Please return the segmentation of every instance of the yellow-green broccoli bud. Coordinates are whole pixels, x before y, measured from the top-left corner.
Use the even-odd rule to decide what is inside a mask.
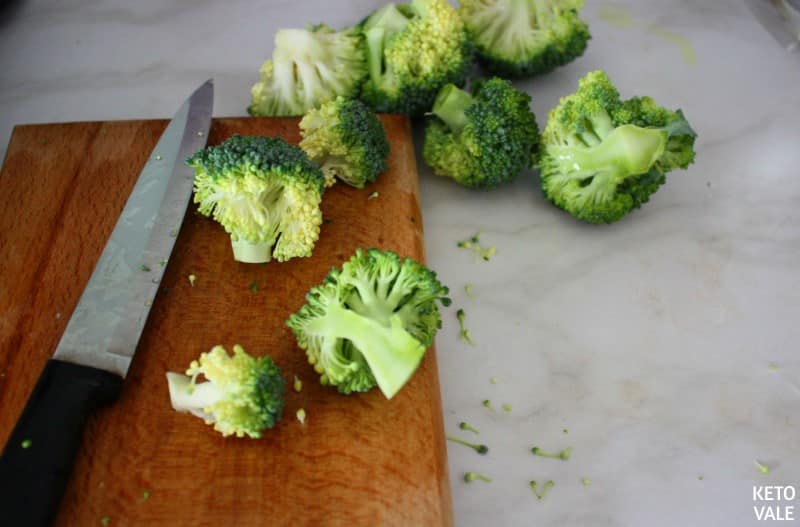
[[[319,109],[310,110],[299,123],[302,139],[299,145],[313,162],[320,167],[325,177],[326,186],[333,185],[337,177],[346,183],[357,188],[363,188],[366,183],[375,181],[376,177],[387,169],[386,159],[389,153],[389,145],[384,128],[374,112],[361,101],[339,97],[321,105]]]
[[[207,353],[202,353],[198,360],[192,361],[185,375],[171,372],[167,373],[170,397],[173,408],[180,412],[188,412],[201,418],[224,436],[230,436],[260,438],[264,430],[273,427],[280,418],[284,405],[285,382],[278,367],[269,356],[253,358],[239,345],[234,345],[232,356],[221,346],[216,346]],[[200,375],[206,378],[206,382],[197,382]]]
[[[186,163],[195,169],[194,202],[199,204],[198,211],[217,220],[231,236],[234,258],[239,261],[252,263],[267,262],[273,256],[280,262],[291,258],[310,256],[319,235],[322,218],[320,207],[321,197],[324,190],[324,178],[320,169],[311,163],[300,148],[290,145],[280,138],[255,137],[234,135],[219,145],[209,147],[196,153]]]

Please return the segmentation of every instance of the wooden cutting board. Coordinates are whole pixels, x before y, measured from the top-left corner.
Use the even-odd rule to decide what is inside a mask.
[[[90,420],[56,526],[93,526],[107,515],[110,526],[239,526],[280,525],[415,526],[452,524],[440,395],[434,349],[430,349],[415,377],[389,402],[378,390],[348,397],[321,385],[284,321],[303,304],[306,291],[353,254],[357,247],[378,247],[423,260],[423,239],[414,151],[408,119],[400,116],[381,116],[392,145],[388,171],[362,191],[339,184],[325,192],[322,207],[325,221],[313,257],[259,265],[236,263],[232,258],[229,237],[218,224],[189,208],[119,401]],[[139,172],[167,123],[163,120],[28,125],[15,127],[0,178],[0,446],[4,444],[41,370],[50,357]],[[171,410],[164,372],[185,370],[191,360],[218,343],[230,348],[237,342],[254,355],[271,354],[289,381],[296,374],[303,382],[302,392],[289,391],[282,421],[261,440],[224,438],[200,420]],[[247,135],[278,135],[295,144],[299,139],[296,119],[230,118],[214,120],[208,144],[216,144],[235,133]],[[298,422],[294,413],[301,407],[308,412],[305,427]],[[191,273],[197,277],[193,287],[187,278]]]

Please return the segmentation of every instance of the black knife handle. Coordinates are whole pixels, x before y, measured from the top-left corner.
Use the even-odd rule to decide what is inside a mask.
[[[51,525],[69,479],[76,455],[81,443],[83,429],[91,413],[97,408],[118,398],[122,388],[122,377],[106,371],[51,359],[42,373],[0,457],[0,523],[11,526],[44,527]]]

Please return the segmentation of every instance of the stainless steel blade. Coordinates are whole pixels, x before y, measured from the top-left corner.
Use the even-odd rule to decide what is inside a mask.
[[[56,359],[106,370],[124,376],[127,372],[186,211],[193,184],[193,171],[183,163],[192,154],[205,146],[211,122],[213,102],[213,81],[209,80],[201,86],[184,102],[163,133],[142,171],[85,288],[54,354]]]
[[[800,13],[785,0],[744,0],[747,5],[756,18],[761,24],[783,48],[790,52],[800,52]]]

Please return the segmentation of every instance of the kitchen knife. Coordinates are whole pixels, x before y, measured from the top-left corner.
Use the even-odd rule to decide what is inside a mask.
[[[752,13],[762,25],[784,49],[790,52],[800,53],[800,2],[796,0],[745,0]]]
[[[33,527],[51,525],[70,475],[86,421],[94,410],[117,399],[176,239],[192,192],[193,172],[184,162],[190,155],[205,146],[212,116],[213,82],[209,80],[197,89],[184,103],[167,126],[141,172],[71,317],[51,360],[47,363],[0,457],[0,521],[3,525]]]

